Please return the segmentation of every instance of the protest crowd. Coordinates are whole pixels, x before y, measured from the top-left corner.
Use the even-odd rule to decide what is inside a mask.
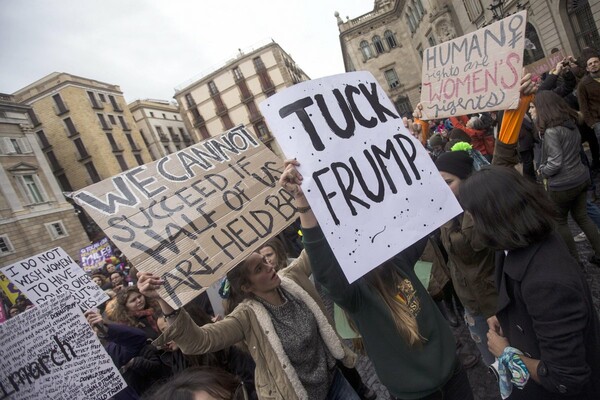
[[[113,399],[374,399],[379,397],[355,369],[358,356],[369,358],[390,399],[473,399],[474,384],[470,382],[466,370],[484,364],[498,386],[501,399],[600,399],[600,323],[584,268],[600,268],[600,210],[595,203],[596,189],[592,182],[600,170],[600,55],[589,48],[580,55],[566,57],[539,79],[528,74],[522,78],[518,108],[425,120],[421,104],[401,120],[408,131],[422,144],[464,211],[357,280],[349,284],[302,189],[301,159],[286,161],[277,185],[291,193],[299,218],[290,227],[257,248],[221,280],[219,289],[226,315],[216,315],[205,292],[178,309],[158,295],[166,281],[147,270],[140,271],[118,250],[86,273],[111,299],[84,315],[128,386]],[[331,304],[335,304],[355,334],[354,340],[342,339],[334,322]],[[35,305],[22,294],[6,312],[10,320]],[[465,324],[476,351],[464,353],[464,338],[456,338],[454,328]],[[430,265],[429,279],[425,287],[414,268],[419,261]],[[593,251],[591,257],[581,257],[575,244],[587,240]]]

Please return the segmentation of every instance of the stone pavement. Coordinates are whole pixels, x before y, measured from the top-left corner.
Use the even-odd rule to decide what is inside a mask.
[[[476,366],[467,370],[468,375],[473,391],[475,400],[500,400],[497,380],[492,375],[488,373],[487,367],[480,361]],[[597,312],[600,313],[600,268],[587,262],[588,257],[593,253],[589,242],[585,241],[577,244],[581,260],[584,260],[583,271],[586,277],[591,290]],[[364,382],[378,394],[377,400],[389,400],[390,396],[385,387],[379,381],[370,360],[365,356],[360,356],[357,368],[362,377]],[[470,352],[477,355],[477,350],[474,343],[470,337],[468,330],[464,324],[457,328],[453,328],[454,335],[464,344],[462,351]],[[574,236],[581,231],[571,219],[570,224]],[[596,204],[600,206],[600,201],[595,201]],[[594,180],[598,183],[598,178]]]

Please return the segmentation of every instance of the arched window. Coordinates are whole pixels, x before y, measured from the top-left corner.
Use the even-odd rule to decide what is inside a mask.
[[[373,37],[373,44],[378,54],[383,54],[385,50],[382,42],[380,37],[377,35]]]
[[[365,40],[363,40],[360,44],[361,51],[363,56],[363,60],[365,61],[373,57],[373,56],[369,43]]]
[[[413,3],[419,14],[421,18],[423,17],[425,13],[424,10],[421,0],[414,0]]]
[[[406,17],[411,33],[414,33],[416,30],[416,22],[412,14],[412,11],[409,7],[409,11],[406,15]]]
[[[386,40],[389,49],[391,49],[397,47],[397,43],[394,35],[390,30],[386,30],[384,34],[385,42]]]
[[[525,37],[524,65],[527,65],[544,58],[544,54],[541,43],[538,36],[536,31],[532,24],[528,22],[526,25]]]
[[[589,0],[567,0],[566,3],[567,13],[577,47],[581,50],[586,47],[599,48],[600,46],[600,37],[598,33],[598,28],[595,23],[593,15],[589,4]]]

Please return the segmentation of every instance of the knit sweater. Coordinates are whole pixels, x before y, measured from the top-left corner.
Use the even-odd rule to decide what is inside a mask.
[[[317,282],[324,286],[334,301],[346,311],[355,323],[363,339],[366,351],[373,363],[380,380],[394,396],[404,399],[417,399],[428,396],[442,387],[452,376],[456,361],[454,337],[447,323],[414,272],[414,266],[424,247],[425,241],[420,242],[403,251],[391,260],[404,280],[406,289],[403,293],[410,303],[409,307],[415,311],[420,334],[424,337],[425,341],[421,347],[412,347],[407,344],[398,332],[391,312],[378,293],[363,279],[349,284],[331,250],[320,227],[303,229],[305,248],[311,261],[314,276]]]

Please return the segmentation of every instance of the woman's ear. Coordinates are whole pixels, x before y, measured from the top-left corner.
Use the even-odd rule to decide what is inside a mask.
[[[240,288],[245,294],[247,294],[251,293],[251,289],[250,285],[246,284],[242,284]]]

